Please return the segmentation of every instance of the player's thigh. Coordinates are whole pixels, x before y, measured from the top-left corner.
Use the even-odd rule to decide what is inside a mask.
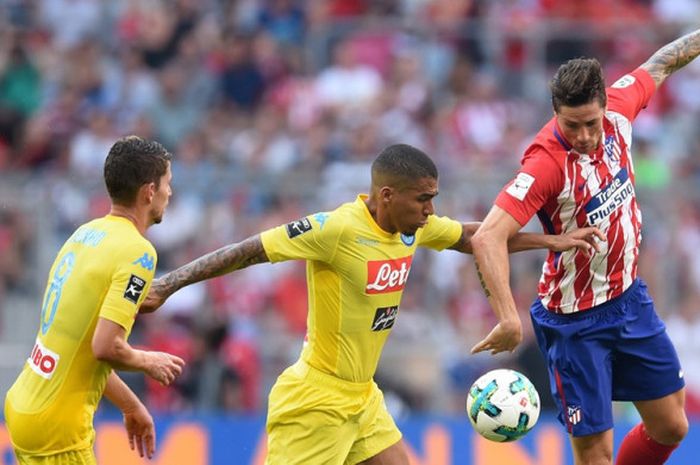
[[[599,433],[582,436],[570,436],[570,439],[574,455],[575,465],[612,465],[613,443],[613,431],[611,429]]]
[[[379,453],[375,456],[361,462],[360,465],[409,465],[409,461],[404,442],[401,439],[400,441]]]
[[[357,433],[356,425],[351,422],[340,422],[325,413],[326,412],[308,412],[299,418],[299,422],[276,422],[268,427],[268,452],[265,465],[301,465],[312,464],[343,465]]]
[[[401,465],[408,464],[404,447],[401,441],[402,436],[393,419],[387,409],[383,394],[374,383],[371,392],[366,399],[361,413],[357,419],[359,430],[358,436],[352,446],[345,463],[349,465],[361,463]],[[373,460],[368,462],[369,458]]]
[[[613,427],[612,395],[612,366],[610,360],[610,341],[614,339],[620,312],[613,308],[588,311],[575,316],[553,315],[537,302],[531,308],[531,317],[540,348],[546,360],[550,377],[550,385],[553,398],[558,408],[558,420],[566,428],[568,433],[574,436],[587,436],[606,431]]]
[[[268,446],[267,465],[287,465],[316,463],[343,465],[350,449],[358,434],[358,424],[348,420],[347,409],[348,400],[331,389],[301,380],[288,370],[280,376],[270,393],[267,424]]]
[[[613,400],[640,401],[659,399],[679,391],[685,385],[679,357],[666,331],[665,326],[655,311],[653,300],[649,295],[645,284],[641,280],[628,304],[623,329],[617,342],[613,356]]]
[[[29,454],[17,451],[15,453],[19,465],[98,465],[92,448],[86,448],[81,450],[69,451],[57,454],[41,456],[37,455]]]
[[[670,445],[677,444],[684,438],[688,430],[688,421],[685,412],[685,387],[676,392],[658,399],[633,402],[641,416],[648,434],[659,443]]]

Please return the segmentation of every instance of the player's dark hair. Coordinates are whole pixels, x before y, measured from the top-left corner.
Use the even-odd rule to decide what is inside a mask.
[[[429,156],[422,151],[412,146],[405,144],[395,144],[385,148],[377,157],[372,164],[371,172],[374,179],[384,176],[388,176],[399,177],[411,181],[417,180],[423,178],[438,179],[438,171],[434,163]]]
[[[141,186],[153,182],[159,187],[160,179],[167,171],[168,163],[173,156],[159,143],[136,136],[127,136],[116,141],[111,148],[104,164],[104,178],[107,190],[113,203],[126,206],[132,206]]]
[[[600,103],[601,107],[605,107],[607,100],[605,89],[605,81],[601,65],[595,58],[576,58],[568,61],[560,66],[550,83],[551,97],[554,110],[558,112],[561,106],[575,107],[587,104],[596,100]]]

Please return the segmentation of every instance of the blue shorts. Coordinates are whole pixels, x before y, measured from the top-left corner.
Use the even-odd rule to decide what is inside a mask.
[[[613,427],[612,400],[636,401],[657,399],[678,391],[685,385],[678,356],[666,332],[664,324],[656,313],[645,283],[638,278],[622,295],[589,310],[573,314],[556,314],[547,310],[537,298],[531,307],[531,317],[539,346],[547,361],[551,391],[559,410],[558,419],[574,437],[603,432]]]

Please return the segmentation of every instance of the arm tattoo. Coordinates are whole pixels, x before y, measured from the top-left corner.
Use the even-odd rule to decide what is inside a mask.
[[[491,293],[488,288],[481,272],[480,269],[478,261],[475,260],[475,264],[478,277],[485,294],[485,295],[488,299],[491,295]]]
[[[641,67],[648,71],[658,86],[672,73],[683,67],[700,55],[700,29],[677,39],[666,45],[653,54]]]
[[[256,235],[241,242],[223,247],[199,258],[167,274],[158,280],[161,288],[169,294],[187,285],[224,274],[256,264],[269,261],[261,242],[260,236]]]

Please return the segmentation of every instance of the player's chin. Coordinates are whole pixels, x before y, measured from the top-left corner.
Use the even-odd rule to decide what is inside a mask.
[[[422,225],[417,225],[409,227],[403,230],[402,233],[403,234],[407,236],[412,236],[416,234],[416,232],[424,225],[420,224]]]

